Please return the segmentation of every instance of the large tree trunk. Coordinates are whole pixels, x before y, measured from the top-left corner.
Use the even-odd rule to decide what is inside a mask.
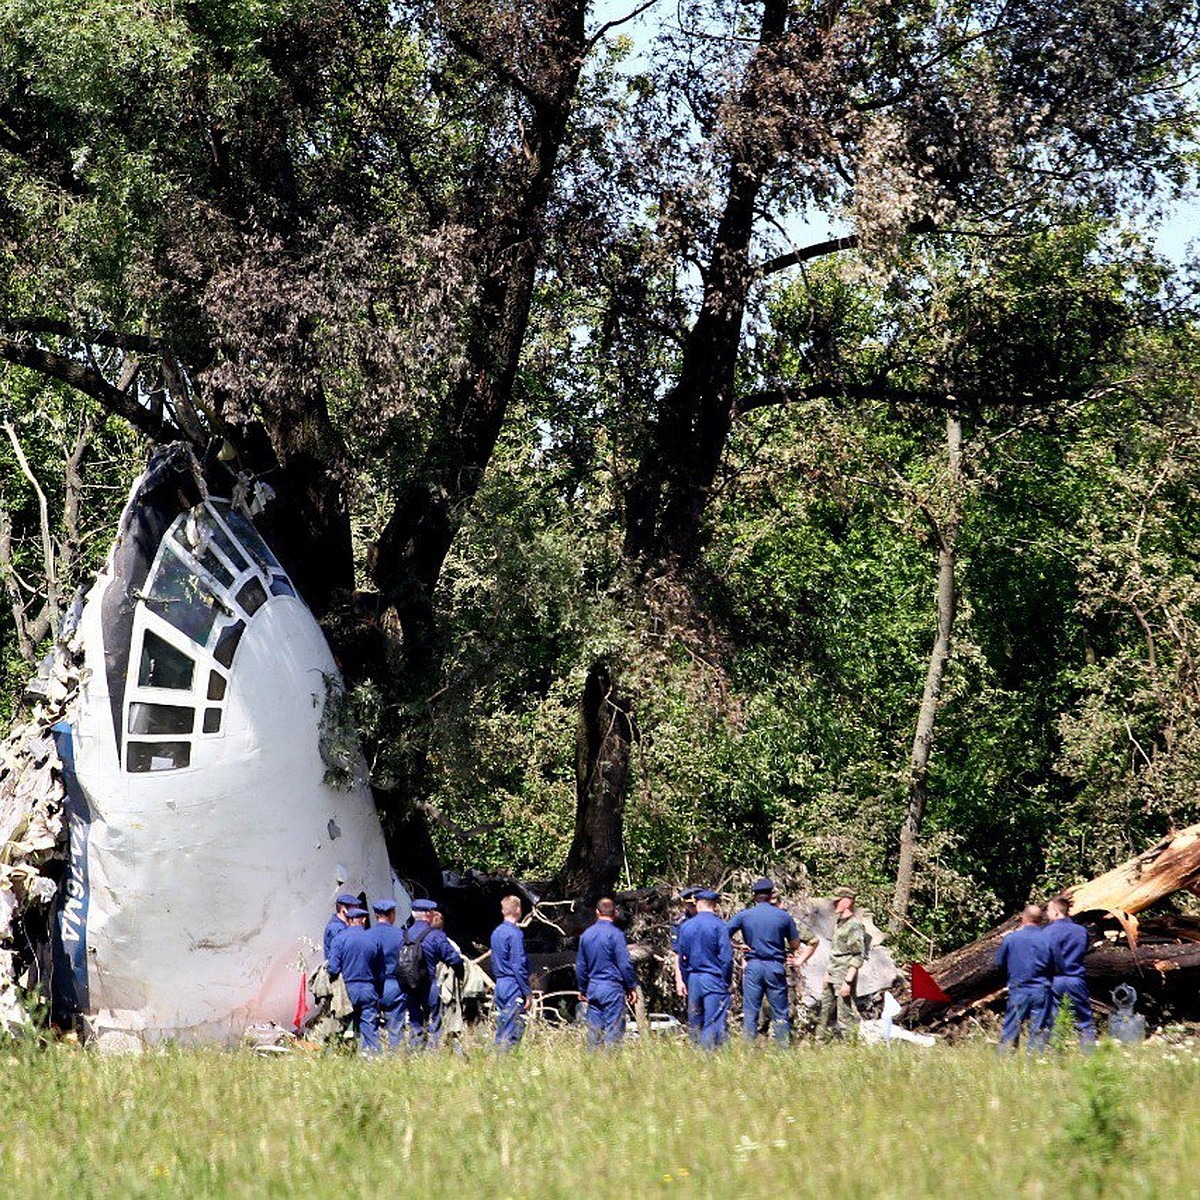
[[[1146,851],[1098,877],[1063,891],[1071,900],[1073,915],[1113,913],[1120,919],[1128,937],[1124,944],[1096,940],[1086,962],[1090,975],[1094,956],[1107,972],[1165,970],[1174,968],[1157,964],[1194,965],[1194,947],[1180,946],[1173,948],[1156,937],[1154,945],[1143,945],[1137,936],[1137,922],[1130,918],[1175,892],[1200,886],[1200,824],[1167,836]],[[948,1007],[917,1000],[909,1009],[918,1020],[937,1014],[938,1019],[951,1018],[1004,988],[1004,979],[995,964],[995,953],[1004,935],[1016,927],[1019,919],[1014,917],[974,942],[942,956],[930,964],[929,971],[952,1000]]]
[[[745,308],[754,276],[749,254],[757,215],[757,201],[778,149],[770,137],[743,133],[729,137],[733,152],[723,209],[704,274],[705,286],[699,315],[685,340],[678,379],[664,398],[647,445],[625,496],[624,557],[633,563],[690,563],[700,550],[702,522],[736,411],[735,375]],[[774,49],[786,35],[789,7],[785,0],[765,0],[756,50],[733,108],[748,123],[769,103],[762,94],[770,91]]]
[[[947,470],[947,510],[943,518],[933,523],[938,544],[937,629],[928,664],[924,691],[916,725],[910,760],[908,805],[900,836],[900,851],[889,925],[890,933],[899,932],[907,916],[914,880],[916,846],[927,801],[929,772],[940,693],[951,655],[956,601],[956,549],[962,518],[962,428],[960,415],[951,411],[946,418]]]
[[[624,862],[623,822],[630,765],[631,746],[635,732],[628,701],[618,695],[606,665],[598,662],[589,671],[581,697],[576,756],[577,792],[576,822],[573,842],[557,882],[562,895],[582,897],[589,902],[612,893]]]

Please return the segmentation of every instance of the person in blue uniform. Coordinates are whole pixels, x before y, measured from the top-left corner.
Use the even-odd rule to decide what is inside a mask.
[[[1030,904],[1022,911],[1019,927],[1004,936],[995,956],[996,965],[1007,972],[1008,1000],[1000,1037],[999,1049],[1002,1054],[1015,1049],[1024,1026],[1028,1025],[1027,1052],[1036,1053],[1044,1049],[1048,1032],[1051,974],[1051,956],[1049,943],[1042,925],[1042,911],[1039,906]]]
[[[382,898],[373,903],[372,908],[376,915],[376,923],[370,932],[380,950],[381,964],[380,1012],[388,1052],[397,1053],[403,1045],[405,1021],[405,997],[396,973],[399,950],[404,940],[404,932],[394,924],[396,904],[393,898]]]
[[[614,901],[608,897],[598,900],[595,911],[596,920],[580,937],[575,969],[580,1000],[587,1002],[587,1044],[590,1049],[618,1044],[624,1038],[626,1002],[634,999],[638,984],[625,937],[614,923],[616,908]]]
[[[777,1044],[785,1045],[790,1041],[791,1024],[788,1012],[787,959],[800,945],[799,931],[789,912],[773,904],[774,884],[769,878],[759,878],[752,886],[752,905],[733,916],[728,923],[729,934],[740,934],[746,948],[746,959],[743,977],[743,1021],[745,1036],[752,1040],[757,1034],[758,1017],[764,993],[770,1006],[773,1032]]]
[[[445,963],[461,976],[464,966],[461,954],[441,928],[433,927],[433,916],[438,910],[437,902],[427,899],[413,900],[414,928],[408,932],[410,938],[419,932],[419,923],[423,922],[430,926],[429,932],[422,937],[421,945],[430,977],[430,983],[424,994],[408,995],[406,1001],[410,1040],[415,1047],[436,1048],[440,1041],[442,1028],[441,999],[440,988],[436,979],[436,967],[439,962]]]
[[[732,943],[728,929],[716,910],[719,893],[710,889],[697,890],[695,897],[697,914],[683,925],[679,938],[678,956],[687,985],[689,1033],[703,1047],[712,1050],[726,1041],[733,961]]]
[[[530,973],[523,932],[520,926],[521,902],[518,896],[510,895],[502,898],[500,905],[502,920],[490,938],[491,959],[495,984],[494,1002],[497,1026],[494,1044],[501,1049],[510,1049],[519,1043],[524,1033],[526,1017],[531,999]]]
[[[350,908],[360,906],[360,898],[350,893],[339,893],[335,900],[335,913],[328,921],[324,931],[323,940],[323,947],[324,959],[328,963],[333,942],[347,927],[349,923],[346,914]]]
[[[382,979],[382,955],[374,936],[365,926],[367,911],[359,906],[347,910],[348,926],[332,943],[328,967],[331,979],[341,976],[354,1009],[354,1018],[358,1031],[360,1052],[366,1055],[378,1055],[380,1048],[378,1028],[380,994]]]
[[[1051,956],[1051,999],[1047,1022],[1052,1027],[1064,997],[1070,1001],[1081,1046],[1086,1050],[1094,1048],[1096,1037],[1091,1003],[1085,976],[1084,959],[1088,949],[1088,936],[1086,930],[1070,918],[1070,900],[1065,897],[1056,897],[1047,903],[1048,924],[1043,928]]]
[[[689,1026],[689,1032],[694,1041],[698,1036],[700,1028],[692,1026],[692,1010],[687,1003],[688,988],[686,978],[679,959],[678,948],[680,932],[687,921],[696,915],[697,909],[695,900],[699,887],[686,887],[680,890],[680,900],[684,909],[671,928],[671,946],[676,993],[679,998],[683,1000]]]

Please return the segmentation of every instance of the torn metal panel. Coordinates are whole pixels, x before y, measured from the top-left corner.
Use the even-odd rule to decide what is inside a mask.
[[[801,970],[804,980],[804,990],[809,998],[820,999],[837,919],[834,899],[812,898],[805,901],[784,904],[800,925],[807,926],[820,939],[817,949]],[[856,910],[855,915],[862,923],[870,942],[867,958],[855,976],[855,994],[860,998],[874,996],[893,986],[901,975],[887,947],[881,944],[885,935],[874,922],[870,913]]]

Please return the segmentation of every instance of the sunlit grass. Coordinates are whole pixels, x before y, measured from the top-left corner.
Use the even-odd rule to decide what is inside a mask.
[[[587,1055],[572,1037],[545,1038],[502,1058],[480,1047],[463,1058],[446,1053],[373,1062],[303,1053],[264,1059],[245,1053],[168,1052],[133,1058],[106,1058],[66,1046],[0,1049],[0,1176],[7,1195],[389,1196],[639,1197],[647,1195],[901,1197],[905,1196],[1193,1196],[1200,1151],[1200,1064],[1186,1048],[1108,1048],[1089,1061],[1072,1052],[1039,1060],[998,1060],[990,1047],[804,1047],[788,1052],[735,1045],[709,1056],[675,1043],[628,1045],[615,1054]]]

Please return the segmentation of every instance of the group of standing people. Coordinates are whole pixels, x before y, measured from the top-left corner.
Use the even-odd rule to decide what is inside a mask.
[[[787,1044],[792,1034],[787,970],[802,967],[817,950],[818,937],[779,905],[772,880],[763,877],[752,884],[752,903],[726,921],[720,916],[718,891],[690,887],[681,893],[685,911],[672,928],[677,993],[686,1001],[689,1036],[702,1048],[715,1048],[726,1042],[736,953],[743,955],[742,1001],[745,1037],[756,1038],[764,1003],[770,1012],[770,1030],[777,1043]],[[438,1046],[442,1025],[438,964],[444,964],[461,979],[465,963],[460,951],[446,935],[436,901],[415,899],[411,927],[397,927],[393,898],[374,901],[375,925],[368,929],[360,897],[342,893],[323,936],[329,977],[343,981],[363,1054]],[[1022,911],[1019,926],[1002,939],[995,960],[1008,976],[1008,1000],[1000,1038],[1000,1051],[1014,1050],[1024,1029],[1030,1053],[1045,1049],[1062,1003],[1068,1002],[1083,1047],[1095,1045],[1095,1027],[1083,966],[1089,943],[1085,929],[1070,919],[1069,899],[1056,897],[1043,908],[1033,903]],[[635,1001],[639,982],[623,932],[615,925],[616,905],[610,897],[596,904],[595,921],[580,936],[575,968],[579,998],[585,1003],[588,1047],[615,1045],[625,1036],[627,1004]],[[497,1047],[508,1050],[521,1042],[533,996],[518,896],[501,899],[501,921],[490,937]],[[856,979],[870,947],[851,889],[835,892],[836,921],[821,992],[817,1031],[820,1036],[845,1036],[859,1017],[854,1000]]]
[[[1045,910],[1033,903],[1023,909],[1018,928],[1005,935],[996,953],[996,964],[1007,972],[1008,1000],[1000,1037],[1000,1052],[1015,1050],[1023,1029],[1027,1028],[1027,1050],[1033,1054],[1045,1049],[1063,1001],[1069,1001],[1080,1041],[1085,1050],[1095,1045],[1095,1025],[1083,966],[1089,943],[1086,930],[1070,918],[1070,901],[1063,896],[1049,900]]]
[[[779,905],[773,881],[764,877],[751,884],[752,902],[726,922],[718,915],[719,893],[711,889],[684,889],[685,914],[675,926],[672,942],[676,955],[676,989],[686,1001],[689,1035],[704,1048],[714,1048],[726,1041],[728,1013],[733,984],[734,936],[742,940],[737,948],[744,956],[742,989],[744,1034],[751,1040],[758,1035],[760,1013],[765,1001],[770,1011],[770,1029],[777,1044],[788,1044],[792,1034],[787,968],[801,968],[816,951],[819,939]],[[854,909],[855,894],[848,889],[838,889],[835,902],[836,920],[828,966],[824,975],[817,1031],[825,1036],[845,1036],[858,1016],[853,997],[857,975],[868,950],[865,930]]]
[[[336,897],[335,912],[326,925],[323,944],[330,980],[342,979],[350,1002],[361,1052],[372,1056],[385,1048],[394,1053],[404,1046],[415,1048],[436,1047],[441,1037],[441,990],[437,978],[437,965],[444,962],[460,979],[465,965],[461,953],[444,932],[437,904],[431,900],[414,900],[412,925],[404,929],[395,924],[396,902],[391,898],[377,899],[372,905],[377,921],[367,929],[367,912],[358,897],[345,892]]]
[[[672,929],[677,991],[686,1000],[689,1035],[701,1047],[713,1049],[727,1041],[735,950],[744,956],[742,997],[745,1035],[756,1038],[763,1001],[769,1006],[774,1040],[787,1044],[791,1035],[787,967],[801,967],[815,952],[819,939],[778,904],[773,881],[763,877],[752,885],[752,904],[725,921],[719,913],[720,894],[713,889],[689,888],[682,893],[686,911]],[[375,926],[366,928],[367,911],[353,894],[341,894],[325,931],[324,948],[330,977],[344,982],[363,1054],[437,1046],[441,1031],[440,991],[435,973],[442,962],[461,976],[465,960],[444,932],[436,901],[413,901],[414,924],[405,930],[395,926],[395,901],[389,898],[374,902]],[[615,923],[616,903],[607,897],[597,901],[594,921],[580,936],[575,968],[579,999],[586,1004],[587,1044],[592,1047],[617,1045],[625,1035],[627,1005],[635,1001],[639,983],[625,936]],[[501,920],[490,941],[497,1047],[508,1050],[521,1042],[532,1000],[529,962],[520,921],[521,899],[512,894],[501,899]],[[840,888],[836,900],[837,920],[821,998],[819,1029],[834,1036],[848,1032],[858,1016],[853,997],[856,976],[868,952],[865,931],[854,911],[854,893]]]

